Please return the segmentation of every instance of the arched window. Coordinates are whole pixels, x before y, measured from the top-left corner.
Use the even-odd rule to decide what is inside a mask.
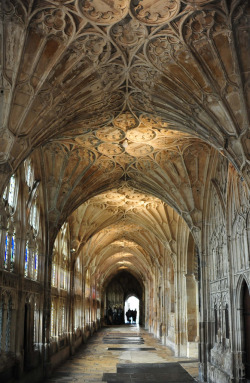
[[[14,211],[16,206],[18,189],[15,175],[12,175],[9,182],[8,186],[5,189],[3,196],[4,201],[9,205],[12,214]]]
[[[36,191],[32,198],[28,219],[28,235],[26,243],[25,256],[25,268],[24,273],[25,277],[30,278],[34,280],[38,280],[39,270],[39,241],[40,215],[39,207],[38,202],[38,192]]]
[[[26,241],[25,254],[25,259],[24,272],[24,276],[27,277],[28,277],[29,271],[29,263],[30,259],[29,258],[30,254],[29,245],[29,241]]]
[[[5,241],[4,261],[4,268],[12,272],[14,271],[14,267],[16,252],[16,236],[15,229],[9,222],[8,228],[6,232]]]
[[[8,197],[8,188],[6,187],[3,194],[3,200],[6,201],[7,201]]]
[[[31,159],[28,159],[24,161],[25,176],[26,184],[28,185],[29,189],[31,189],[34,181],[34,172],[32,164]]]
[[[33,274],[34,280],[37,280],[38,278],[38,263],[39,265],[38,259],[39,255],[38,254],[38,247],[37,245],[35,250],[34,257],[34,276]]]
[[[13,208],[15,207],[15,194],[16,180],[14,176],[12,176],[10,180],[9,187],[8,197],[8,201],[9,205]]]
[[[37,199],[37,195],[35,195],[31,208],[30,212],[29,221],[30,225],[34,232],[35,237],[36,236],[39,230],[39,215]]]
[[[5,249],[4,262],[4,266],[6,270],[8,266],[9,250],[9,237],[8,232],[7,230],[5,241]]]
[[[66,331],[66,316],[65,301],[62,299],[60,299],[59,304],[59,313],[58,330],[58,334],[59,336],[63,336]]]
[[[11,254],[10,263],[10,270],[12,271],[14,270],[14,266],[16,251],[16,236],[15,231],[14,231],[11,237],[11,247],[10,256]]]
[[[53,261],[52,266],[52,286],[55,287],[56,287],[56,265]]]
[[[56,336],[56,323],[55,325],[56,317],[56,309],[54,301],[52,299],[51,308],[51,314],[50,331],[50,336],[52,337]]]
[[[1,228],[0,239],[4,241],[4,253],[1,262],[2,266],[3,264],[4,269],[13,272],[14,270],[14,266],[16,254],[16,240],[15,223],[14,214],[16,209],[18,193],[18,187],[16,175],[12,175],[8,185],[5,189],[3,196],[5,207],[5,214],[6,212],[4,228]]]

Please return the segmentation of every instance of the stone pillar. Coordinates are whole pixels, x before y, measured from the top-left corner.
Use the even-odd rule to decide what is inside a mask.
[[[197,283],[194,274],[186,274],[186,292],[187,298],[186,302],[187,308],[186,306],[187,314],[187,357],[197,358],[198,354],[198,342],[197,344],[198,336],[198,316],[197,287]]]
[[[70,272],[69,271],[70,277],[70,289],[69,296],[70,300],[69,305],[69,324],[68,324],[70,339],[69,338],[70,344],[70,349],[71,355],[75,355],[75,331],[74,327],[75,319],[75,287],[74,282],[75,266],[74,268],[75,263],[73,262],[72,261]]]

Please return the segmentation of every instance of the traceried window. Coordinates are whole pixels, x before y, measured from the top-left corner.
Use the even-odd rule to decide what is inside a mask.
[[[15,191],[16,181],[14,176],[12,176],[10,180],[9,189],[8,198],[8,202],[11,207],[14,207],[15,205]]]
[[[30,211],[28,219],[29,227],[28,233],[29,232],[26,244],[25,255],[25,276],[34,280],[38,280],[39,262],[39,229],[40,215],[38,201],[38,196],[37,192],[33,195],[33,199],[31,204]]]
[[[11,238],[11,252],[10,250],[11,260],[10,258],[11,263],[10,268],[12,272],[14,268],[15,257],[16,251],[16,235],[14,231]]]
[[[56,265],[54,262],[52,265],[52,286],[55,287],[56,287]]]
[[[6,187],[3,194],[3,199],[6,201],[8,197],[8,188]]]
[[[66,313],[65,302],[64,300],[60,300],[59,314],[58,329],[58,335],[61,336],[66,332]]]
[[[13,175],[12,175],[9,182],[8,186],[6,187],[3,196],[3,198],[6,202],[7,200],[8,205],[13,209],[15,208],[17,197],[17,192],[16,177]]]
[[[27,184],[30,189],[31,189],[34,181],[34,171],[32,165],[32,163],[30,159],[28,159],[24,161],[25,175],[26,184]]]
[[[25,277],[28,277],[29,271],[29,264],[30,258],[29,260],[30,252],[29,247],[29,243],[27,240],[25,250],[25,259],[24,274]]]
[[[36,247],[34,255],[34,270],[33,274],[34,280],[37,280],[38,278],[38,247]]]
[[[0,233],[0,241],[4,243],[4,252],[0,263],[4,269],[10,271],[14,271],[14,265],[16,254],[16,243],[15,224],[14,215],[17,203],[18,189],[17,180],[15,175],[12,175],[9,181],[9,183],[5,189],[3,196],[3,200],[5,201],[5,208],[7,216],[6,229],[1,228]]]
[[[35,198],[31,208],[29,219],[30,226],[32,227],[35,232],[36,235],[39,229],[38,211],[37,200],[37,196],[35,196]]]
[[[56,335],[55,330],[56,332],[55,319],[56,318],[55,305],[53,301],[52,300],[51,307],[51,314],[50,331],[50,336],[52,337]]]
[[[61,332],[64,333],[66,329],[65,322],[65,306],[63,303],[62,310],[62,316],[61,321],[62,325]]]
[[[8,229],[6,233],[5,239],[5,243],[4,262],[4,268],[10,271],[14,271],[14,266],[16,251],[16,236],[15,231],[11,232],[12,231]]]
[[[32,247],[29,241],[26,242],[25,253],[25,258],[24,275],[26,278],[30,278],[34,280],[37,280],[38,278],[38,268],[39,262],[38,246],[36,245],[34,249],[33,245]]]
[[[58,287],[62,290],[68,291],[70,274],[69,273],[69,257],[70,253],[69,248],[69,227],[67,222],[62,225],[62,226],[55,240],[53,248],[52,260],[51,277],[51,283],[53,287]],[[58,289],[52,293],[55,294],[51,303],[51,312],[50,335],[52,338],[59,337],[59,341],[65,342],[62,339],[67,331],[67,307],[66,300],[58,295]],[[65,291],[62,295],[65,297]]]
[[[4,266],[6,269],[8,264],[9,248],[9,236],[7,231],[5,241],[5,251],[4,262]]]

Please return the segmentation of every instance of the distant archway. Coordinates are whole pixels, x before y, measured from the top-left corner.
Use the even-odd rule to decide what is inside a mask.
[[[125,300],[124,311],[124,317],[125,323],[138,324],[139,324],[140,308],[140,300],[135,296],[130,296]],[[129,310],[132,311],[131,317],[129,319],[129,323],[126,316],[127,311],[128,312],[129,312]],[[134,314],[136,309],[136,316],[133,316],[133,312]]]
[[[128,271],[122,270],[115,275],[112,279],[108,281],[106,287],[104,286],[106,305],[104,312],[107,318],[111,317],[108,312],[112,310],[112,320],[107,321],[108,324],[121,324],[127,322],[126,317],[122,311],[122,323],[120,320],[116,321],[114,317],[117,310],[122,308],[123,312],[125,308],[125,302],[128,298],[132,297],[136,297],[138,299],[140,307],[137,308],[137,315],[136,322],[142,324],[144,324],[143,320],[144,316],[144,298],[143,287],[140,281],[132,274]],[[138,313],[140,310],[140,318]]]

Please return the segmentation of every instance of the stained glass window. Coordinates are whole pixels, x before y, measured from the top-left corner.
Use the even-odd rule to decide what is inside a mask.
[[[35,230],[37,227],[37,221],[36,223],[37,217],[37,205],[35,204],[33,205],[32,220],[32,225]]]
[[[26,278],[28,275],[29,258],[29,243],[27,240],[26,244],[25,253],[25,267],[24,274]]]
[[[32,187],[33,177],[33,172],[32,165],[30,160],[26,160],[24,163],[25,169],[25,176],[27,185],[31,188]]]
[[[51,312],[51,324],[50,322],[51,330],[51,336],[55,335],[54,334],[54,330],[53,332],[54,328],[54,304],[52,301]]]
[[[30,266],[30,276],[33,280],[34,278],[34,259],[35,253],[34,255],[34,250],[32,250],[34,249],[30,250],[29,255],[30,253],[30,258],[29,262]]]
[[[8,232],[7,232],[5,240],[5,248],[4,263],[4,267],[7,268],[8,266],[9,250],[9,237]]]
[[[11,260],[11,264],[10,267],[12,272],[14,270],[14,266],[16,250],[16,237],[15,232],[14,232],[11,238],[11,249],[10,254],[11,252],[11,257],[10,262]]]
[[[34,259],[34,279],[37,280],[38,276],[38,250],[37,247],[35,252]]]
[[[52,285],[55,286],[56,286],[56,265],[54,262],[52,265]]]
[[[8,202],[10,206],[14,207],[15,197],[14,199],[15,195],[15,189],[16,181],[14,176],[12,176],[10,180],[9,191],[8,198]]]
[[[38,221],[37,223],[38,212],[36,200],[35,200],[32,206],[30,214],[29,221],[30,224],[33,228],[35,230],[38,232]],[[35,198],[37,198],[36,196]]]
[[[65,307],[63,303],[62,310],[62,333],[66,332],[65,331]]]
[[[3,199],[6,200],[7,200],[7,187],[6,187],[3,194]]]

